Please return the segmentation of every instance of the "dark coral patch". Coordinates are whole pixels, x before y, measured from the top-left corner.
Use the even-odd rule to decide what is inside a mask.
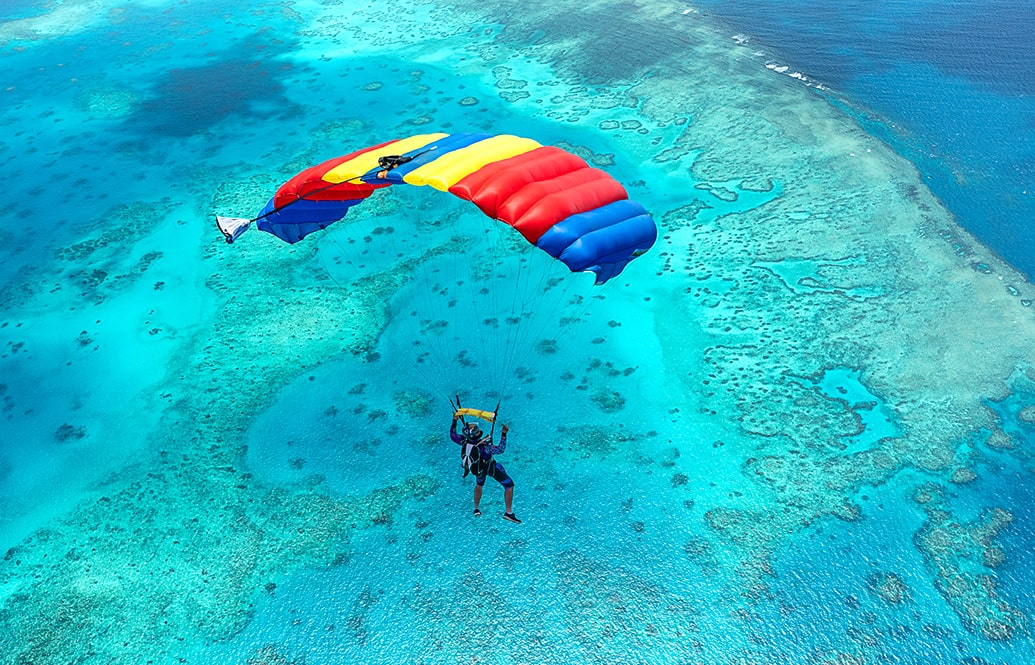
[[[86,435],[86,431],[84,427],[78,426],[78,427],[67,423],[63,423],[55,432],[55,439],[59,442],[65,442],[71,440],[83,439]]]
[[[150,95],[126,120],[127,127],[147,136],[186,137],[202,133],[221,122],[235,116],[243,118],[268,118],[292,106],[284,94],[284,87],[279,80],[289,69],[266,56],[261,60],[234,57],[195,67],[170,70],[155,82]]]

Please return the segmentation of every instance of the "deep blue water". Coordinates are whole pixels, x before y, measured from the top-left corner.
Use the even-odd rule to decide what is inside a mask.
[[[866,2],[830,0],[701,0],[698,5],[726,20],[733,33],[743,34],[769,58],[780,59],[871,113],[860,113],[860,120],[868,130],[879,135],[919,168],[932,190],[947,204],[964,227],[1033,281],[1035,277],[1035,136],[1035,5],[1027,0],[987,0],[981,3],[958,0],[879,0]]]

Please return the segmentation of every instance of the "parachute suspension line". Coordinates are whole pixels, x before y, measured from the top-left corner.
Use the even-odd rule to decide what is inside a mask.
[[[567,306],[579,280],[559,277],[559,270],[539,270],[537,248],[530,247],[516,255],[507,249],[516,231],[501,221],[479,231],[489,233],[489,258],[464,248],[462,260],[438,262],[423,259],[413,251],[426,252],[435,244],[421,241],[428,236],[421,231],[428,223],[423,197],[418,197],[415,227],[404,232],[386,232],[370,227],[376,223],[362,214],[345,228],[360,229],[359,240],[345,247],[335,232],[328,234],[341,255],[357,269],[372,265],[377,273],[395,268],[408,257],[415,259],[410,281],[426,284],[428,293],[420,297],[416,310],[414,347],[422,350],[411,364],[428,390],[452,405],[448,392],[457,389],[456,381],[478,381],[480,372],[468,370],[463,363],[469,361],[483,365],[486,395],[495,394],[500,404],[519,379],[517,369],[536,349],[533,343],[555,325],[554,339],[561,340],[592,304],[590,297],[582,298],[578,314],[567,316],[558,323],[556,318]],[[468,236],[461,227],[465,216],[447,208],[441,226],[448,227],[451,240]],[[478,344],[481,354],[474,357],[458,354],[461,342]],[[374,236],[392,251],[383,254],[361,244]],[[324,271],[343,293],[346,288],[323,263]],[[490,282],[507,279],[510,295]],[[465,388],[473,391],[478,384],[464,383]],[[486,295],[478,292],[487,283]],[[470,304],[464,301],[465,294],[470,296]],[[411,312],[399,311],[400,318]]]
[[[534,297],[526,298],[521,302],[521,322],[514,327],[514,335],[506,362],[508,369],[508,376],[514,379],[518,378],[517,369],[522,363],[526,362],[530,354],[538,351],[535,345],[537,340],[553,322],[556,311],[561,304],[555,300],[552,306],[541,307],[546,298],[544,284],[546,280],[542,278],[536,282],[526,278],[526,287],[529,295],[534,294]]]
[[[548,332],[554,324],[557,316],[563,316],[552,336],[554,341],[562,342],[590,308],[593,300],[599,298],[608,290],[610,283],[591,287],[593,294],[585,296],[578,292],[579,280],[566,275],[562,279],[547,272],[542,272],[536,289],[529,292],[531,296],[526,302],[534,306],[547,305],[542,311],[536,312],[527,325],[521,327],[519,338],[514,344],[512,357],[508,360],[508,364],[518,364],[526,361],[528,357],[536,348],[533,343]],[[553,290],[552,299],[547,304],[543,292]],[[557,292],[558,285],[563,285]]]
[[[410,314],[415,320],[415,331],[417,336],[411,343],[419,352],[413,363],[415,369],[429,387],[445,397],[452,405],[452,399],[446,393],[447,389],[452,390],[454,386],[448,386],[448,372],[444,369],[449,361],[444,355],[446,346],[440,336],[444,334],[452,334],[450,322],[446,321],[444,309],[448,309],[448,302],[444,308],[440,302],[442,286],[433,281],[435,277],[429,264],[430,260],[422,256],[416,257],[416,279],[427,287],[427,291],[418,296],[418,304]],[[423,199],[414,192],[416,215],[415,229],[406,236],[414,239],[418,251],[425,253],[431,249],[434,243],[420,242],[426,235],[422,231],[427,221],[424,214],[425,210]],[[446,322],[447,330],[441,333],[435,331],[441,321]]]
[[[441,282],[445,301],[438,300],[438,319],[446,324],[442,330],[430,329],[427,335],[438,348],[434,350],[432,361],[438,367],[442,383],[448,383],[450,390],[460,391],[459,381],[464,381],[464,387],[470,391],[471,373],[466,364],[469,360],[464,349],[460,348],[459,341],[464,338],[464,333],[472,329],[473,322],[477,317],[477,310],[473,307],[476,303],[468,304],[463,296],[465,287],[470,281],[464,282],[459,260],[442,261]],[[431,208],[434,214],[438,215],[436,222],[449,233],[450,243],[464,236],[454,210],[456,204],[439,209]],[[442,298],[443,294],[437,292],[432,295],[437,299]]]
[[[509,284],[514,290],[514,294],[510,299],[510,307],[505,312],[501,296],[504,292],[500,289],[491,289],[494,311],[498,316],[502,314],[502,320],[496,319],[496,332],[497,347],[502,340],[502,347],[492,360],[496,371],[496,386],[501,399],[506,395],[511,369],[508,362],[514,339],[514,329],[517,324],[511,320],[515,318],[514,302],[521,288],[522,266],[519,256],[516,260],[507,248],[508,240],[515,231],[494,219],[490,232],[495,248],[493,253],[500,258],[495,267],[494,279],[508,279]],[[516,275],[514,268],[514,260],[518,261]],[[520,312],[515,313],[520,317]],[[511,316],[507,316],[508,311]]]
[[[477,232],[488,242],[475,242],[458,253],[463,255],[445,264],[452,271],[450,289],[455,300],[451,307],[452,323],[450,337],[454,342],[451,351],[462,351],[445,360],[453,369],[451,378],[465,381],[468,386],[481,385],[485,391],[485,397],[496,396],[498,400],[504,399],[507,374],[507,359],[513,353],[514,325],[508,322],[514,312],[513,298],[505,297],[505,288],[514,288],[515,280],[511,252],[507,251],[506,238],[515,231],[509,227],[493,224],[488,227],[477,225]],[[464,223],[471,224],[467,212],[459,214],[451,214],[446,218],[456,237],[468,237],[473,235],[461,228]],[[467,367],[467,362],[475,363],[476,367]],[[475,351],[469,358],[465,351]],[[510,310],[505,306],[510,302]],[[462,341],[465,349],[460,349]]]
[[[514,287],[510,307],[511,317],[508,323],[505,354],[501,364],[504,377],[504,384],[507,388],[512,385],[520,378],[518,362],[522,347],[526,340],[528,327],[538,314],[537,311],[544,295],[541,282],[545,272],[541,272],[538,281],[535,274],[537,271],[535,267],[538,249],[531,246],[516,256],[512,264],[515,269]]]
[[[494,432],[494,431],[498,417],[499,410],[502,399],[502,396],[497,403],[495,408],[493,412],[493,417],[489,435],[490,440],[491,442]]]
[[[525,317],[524,302],[519,296],[527,289],[528,275],[530,270],[523,254],[529,253],[527,249],[516,256],[507,250],[507,243],[514,240],[513,235],[516,231],[504,223],[495,219],[496,223],[491,225],[491,234],[496,254],[501,258],[496,263],[496,270],[504,273],[493,276],[497,279],[507,279],[507,286],[514,290],[509,299],[509,305],[504,312],[504,303],[497,297],[497,293],[502,293],[502,289],[492,289],[494,311],[503,315],[503,321],[497,321],[496,345],[502,347],[492,360],[496,371],[496,385],[501,397],[505,396],[514,377],[514,368],[512,362],[521,325]],[[497,327],[503,325],[502,331]]]
[[[411,344],[417,351],[417,355],[413,361],[414,368],[429,386],[434,386],[437,391],[442,383],[429,375],[435,371],[434,360],[438,354],[428,350],[428,346],[436,340],[432,333],[421,335],[423,331],[430,330],[435,323],[433,314],[429,314],[427,320],[422,317],[423,311],[414,304],[414,309],[408,314],[414,321],[416,337],[412,340]],[[423,252],[427,251],[426,243],[420,242],[421,236],[420,231],[424,223],[422,199],[415,197],[415,204],[407,207],[416,209],[415,228],[405,235],[415,241],[417,250]],[[430,272],[425,261],[418,256],[416,266],[416,279],[431,287]],[[434,294],[428,294],[422,301],[427,303],[430,312],[435,301]],[[401,191],[397,192],[393,188],[393,194],[399,198],[405,198]],[[431,359],[431,364],[424,361]]]
[[[540,301],[543,295],[541,287],[542,273],[538,287],[534,282],[532,264],[535,260],[534,255],[530,256],[535,249],[524,251],[525,256],[517,256],[516,261],[516,273],[510,309],[512,316],[508,322],[506,340],[505,354],[501,364],[504,386],[508,388],[517,377],[518,366],[516,362],[524,339],[523,331],[527,329],[530,320],[535,313],[535,306]]]
[[[353,229],[358,227],[361,231],[362,242],[367,243],[367,239],[376,237],[381,239],[389,245],[390,255],[385,257],[372,248],[363,249],[363,245],[357,245],[354,249],[338,241],[339,233],[332,231],[326,235],[348,264],[358,270],[366,266],[372,266],[371,274],[384,273],[397,267],[400,261],[406,256],[402,248],[395,243],[395,232],[387,232],[377,233],[377,228],[370,228],[377,223],[361,212],[342,228]],[[450,397],[440,388],[439,383],[433,380],[421,366],[415,364],[415,370],[420,376],[426,386],[441,399],[451,403]],[[343,293],[348,293],[345,288],[325,265],[324,272],[330,277]],[[390,303],[381,303],[381,306],[390,307]],[[341,231],[342,227],[335,229]],[[418,237],[414,233],[412,237]]]
[[[438,397],[446,401],[452,405],[452,400],[447,393],[432,380],[422,369],[415,367],[415,369],[421,377],[428,388],[435,393],[437,393],[437,397]]]
[[[501,258],[496,264],[496,273],[494,279],[507,279],[507,287],[514,290],[508,299],[509,305],[504,309],[504,304],[497,296],[498,289],[492,289],[494,310],[503,316],[501,321],[497,320],[496,341],[500,351],[493,357],[493,363],[496,370],[496,385],[501,396],[506,395],[513,378],[512,359],[520,325],[525,315],[521,294],[526,289],[527,277],[526,263],[520,253],[515,257],[512,253],[507,251],[507,242],[515,232],[510,226],[495,219],[496,223],[491,225],[491,237],[495,248],[494,252]],[[497,327],[503,325],[502,331]]]
[[[326,274],[335,284],[338,288],[341,293],[345,293],[347,292],[344,286],[337,279],[332,272],[317,259],[317,262],[323,270],[324,274]],[[332,237],[332,243],[337,244],[337,243]]]
[[[406,196],[415,197],[416,219],[412,232],[404,234],[415,241],[416,250],[423,253],[415,258],[415,280],[427,287],[416,297],[418,303],[410,313],[414,321],[417,337],[412,340],[412,346],[420,350],[412,365],[430,389],[442,395],[452,405],[452,400],[445,391],[455,388],[450,386],[448,369],[451,359],[446,356],[448,346],[442,339],[443,335],[453,335],[453,325],[444,311],[449,309],[449,304],[442,305],[442,290],[453,291],[437,283],[430,264],[433,260],[422,256],[434,247],[434,242],[420,242],[428,236],[423,232],[426,224],[424,197],[418,195],[423,192],[408,192]],[[436,332],[440,322],[444,322],[448,330]],[[393,250],[398,257],[400,252]],[[394,233],[391,242],[395,242]]]
[[[429,260],[418,260],[415,264],[415,279],[427,287],[417,296],[414,311],[417,328],[413,346],[422,350],[414,361],[418,371],[429,385],[439,392],[458,390],[457,380],[466,380],[468,386],[476,379],[465,365],[469,360],[466,355],[458,353],[459,344],[465,331],[475,331],[478,318],[477,301],[468,305],[464,299],[464,291],[473,288],[471,276],[462,273],[462,262],[471,265],[469,252],[464,251],[464,260],[437,261],[433,258]],[[447,243],[470,234],[463,233],[456,215],[448,206],[432,226],[444,229],[450,234]],[[430,206],[425,207],[424,198],[413,191],[412,196],[417,197],[417,227],[406,236],[420,240],[428,236],[423,227],[432,225],[425,217],[426,209],[439,210]],[[418,242],[419,249],[426,252],[434,247],[433,243]]]
[[[461,381],[472,390],[479,385],[489,394],[498,394],[500,389],[497,366],[499,350],[494,347],[500,334],[493,326],[491,319],[496,318],[498,328],[498,290],[491,284],[500,263],[496,252],[489,251],[488,256],[478,252],[478,248],[484,248],[485,242],[473,242],[458,251],[461,256],[446,263],[451,281],[448,285],[453,302],[447,303],[451,321],[448,337],[453,343],[448,345],[451,356],[442,355],[442,362],[448,365],[451,380]],[[474,235],[463,226],[470,223],[470,213],[466,208],[453,210],[447,208],[444,212],[446,225],[451,229],[454,238],[465,238]],[[477,235],[490,234],[488,239],[493,240],[490,229],[477,225]]]
[[[520,324],[522,313],[515,305],[517,298],[523,287],[525,273],[522,252],[515,253],[509,250],[509,243],[514,241],[516,231],[508,225],[495,221],[490,224],[500,260],[497,264],[497,279],[507,282],[506,287],[513,290],[510,295],[503,289],[495,289],[494,298],[496,310],[501,314],[497,336],[498,355],[494,359],[497,376],[497,388],[501,395],[506,395],[513,376],[513,369],[509,362],[515,340],[516,329]]]
[[[453,398],[450,398],[450,404],[452,408],[452,413],[454,416],[462,409],[461,405],[460,398],[459,394],[455,394],[455,404]],[[466,419],[462,413],[459,418],[465,429],[467,424]]]
[[[558,330],[558,340],[564,339],[567,335],[582,318],[592,305],[592,300],[598,298],[603,299],[604,294],[609,291],[612,285],[609,281],[602,285],[593,285],[594,294],[581,298],[580,307],[565,318]]]
[[[537,249],[531,249],[518,262],[516,284],[511,308],[517,321],[508,328],[507,355],[503,363],[506,374],[506,386],[517,377],[517,369],[520,363],[524,362],[532,351],[536,336],[549,326],[552,318],[543,312],[543,305],[547,298],[549,282],[555,278],[550,269],[536,270],[533,265],[544,258],[536,254]],[[538,280],[534,274],[538,272]]]
[[[501,325],[505,325],[506,320],[500,321],[499,289],[492,283],[499,279],[499,271],[505,260],[506,255],[498,241],[497,231],[490,226],[481,228],[480,233],[487,238],[487,249],[484,254],[464,253],[472,300],[477,316],[473,323],[480,348],[479,362],[483,363],[488,385],[484,386],[488,397],[495,394],[498,399],[502,399],[502,384],[499,366]]]
[[[428,312],[430,325],[422,336],[422,345],[426,339],[429,351],[426,357],[428,364],[436,368],[439,381],[451,391],[459,391],[456,381],[460,365],[465,358],[458,351],[457,341],[465,328],[463,314],[471,314],[470,308],[465,308],[461,302],[462,285],[456,261],[446,261],[437,267],[434,275],[427,263],[421,265],[428,288]],[[432,208],[432,214],[444,215],[435,219],[435,225],[445,229],[449,234],[449,243],[462,236],[457,222],[448,207],[444,210]],[[419,207],[422,218],[425,210],[423,198]]]

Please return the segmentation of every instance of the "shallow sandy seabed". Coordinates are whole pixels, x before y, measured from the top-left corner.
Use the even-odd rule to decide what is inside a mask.
[[[964,477],[966,446],[1017,446],[984,403],[1010,394],[1018,372],[1035,365],[1034,289],[951,222],[951,217],[923,186],[915,170],[812,93],[784,77],[762,75],[750,52],[676,7],[592,2],[576,27],[563,12],[492,1],[477,3],[485,23],[497,17],[508,26],[471,56],[471,67],[493,64],[498,96],[515,106],[536,101],[503,65],[537,28],[547,35],[529,53],[555,69],[556,103],[541,113],[614,131],[623,150],[700,190],[700,204],[655,211],[664,239],[648,257],[660,275],[648,308],[664,351],[673,408],[687,408],[699,393],[703,410],[724,414],[752,448],[738,451],[747,492],[725,505],[705,507],[713,536],[732,544],[740,558],[718,562],[708,557],[709,542],[688,543],[687,553],[739,575],[744,608],[764,598],[776,549],[793,534],[831,516],[850,521],[866,516],[852,498],[860,488],[884,484],[909,467],[942,479],[917,491],[928,521],[917,540],[941,593],[970,630],[990,640],[1008,640],[1028,619],[997,594],[993,572],[1005,555],[993,541],[1010,516],[992,506],[976,523],[951,519],[939,487]],[[204,262],[218,309],[209,333],[186,342],[169,370],[162,427],[151,435],[149,463],[126,470],[114,491],[12,548],[0,562],[0,630],[16,663],[117,662],[129,646],[160,661],[175,653],[178,639],[223,641],[242,627],[256,598],[284,569],[347,564],[347,545],[356,530],[385,525],[403,505],[435,494],[439,481],[421,473],[362,497],[333,498],[319,485],[282,489],[256,486],[242,465],[243,433],[279,387],[325,358],[368,350],[386,322],[379,304],[405,280],[406,266],[380,277],[373,289],[344,291],[298,281],[297,264],[312,260],[316,245],[242,251],[206,244]],[[645,618],[653,605],[664,604],[674,625],[620,625],[615,630],[640,649],[683,649],[694,642],[678,630],[699,608],[621,570],[608,570],[575,551],[553,555],[558,575],[569,579],[566,604]],[[415,2],[417,11],[391,29],[364,32],[365,7],[302,27],[302,37],[360,36],[371,52],[464,33],[473,15]],[[868,438],[856,405],[816,389],[824,374],[845,367],[893,413],[896,435]],[[448,623],[460,626],[493,606],[483,580],[466,576],[448,598],[414,592],[413,611],[452,613]],[[247,208],[270,191],[278,177],[257,177],[241,189],[202,171],[194,173],[199,216],[207,215],[213,190],[217,209]],[[623,44],[652,43],[617,57],[601,57],[600,46],[582,34],[622,34]],[[592,633],[603,621],[568,627],[585,649],[606,648],[608,635]],[[874,580],[875,592],[892,604],[908,593],[890,573]],[[233,410],[215,409],[210,394],[227,385],[239,387]],[[24,304],[42,296],[30,286],[38,272],[11,286]],[[466,641],[460,633],[443,637],[449,653],[465,653]],[[83,277],[84,294],[103,299],[106,286]],[[69,255],[102,251],[104,235],[93,244],[68,247]],[[534,635],[511,649],[534,658]],[[427,10],[438,20],[433,36],[423,32]],[[43,35],[47,22],[40,18],[30,32]],[[1030,423],[1030,405],[1016,419]]]
[[[110,19],[115,20],[118,10],[114,11],[111,15],[106,15],[111,6],[102,0],[73,0],[59,3],[49,11],[32,17],[8,21],[0,25],[0,45],[9,41],[44,41],[48,39],[70,35],[89,28]]]

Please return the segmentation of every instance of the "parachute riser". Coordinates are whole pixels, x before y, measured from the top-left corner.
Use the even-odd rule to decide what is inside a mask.
[[[464,407],[461,406],[459,395],[456,395],[455,402],[451,400],[451,405],[455,407],[454,415],[458,416],[466,428],[467,423],[465,416],[481,419],[491,423],[490,432],[487,439],[491,440],[493,436],[501,401],[497,403],[495,410],[491,412],[482,410]]]

